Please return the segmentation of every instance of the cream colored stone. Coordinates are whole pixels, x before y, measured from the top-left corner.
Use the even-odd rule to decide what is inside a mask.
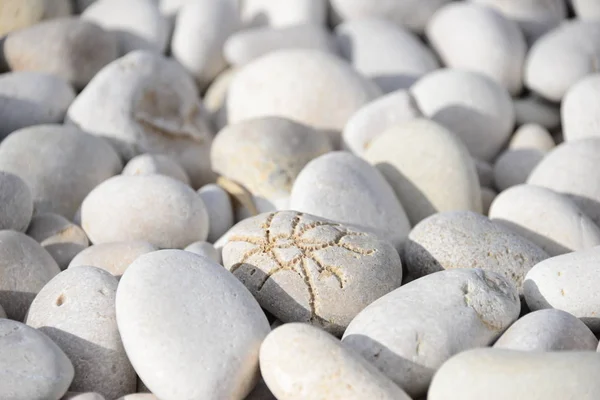
[[[203,99],[206,109],[210,115],[213,124],[217,131],[219,131],[227,125],[227,111],[226,104],[229,87],[234,77],[237,73],[238,69],[234,68],[228,68],[220,73],[212,82],[208,87],[204,95],[204,99]]]
[[[163,154],[142,154],[131,159],[125,166],[122,172],[123,175],[149,175],[158,174],[165,175],[189,185],[190,184],[190,180],[185,171],[173,158]]]
[[[494,179],[495,187],[501,192],[511,187],[525,183],[531,173],[544,157],[544,152],[534,148],[524,148],[522,149],[509,149],[500,154],[494,165]]]
[[[222,264],[221,253],[217,251],[213,245],[207,242],[194,242],[185,248],[184,250],[193,253],[210,259],[218,264]]]
[[[143,254],[149,253],[158,250],[155,246],[147,242],[141,241],[126,241],[119,242],[96,244],[89,247],[82,251],[73,258],[68,267],[71,268],[79,266],[93,266],[107,271],[119,279],[130,264]]]
[[[0,37],[5,36],[7,33],[32,26],[43,20],[67,16],[72,12],[70,0],[0,0]]]
[[[97,393],[91,392],[80,393],[78,392],[67,392],[62,398],[61,400],[105,400],[105,397]]]
[[[9,229],[22,232],[26,230],[31,220],[33,212],[33,200],[31,191],[27,184],[17,175],[4,171],[0,171],[0,230]]]
[[[551,150],[556,146],[554,140],[548,131],[543,126],[536,124],[526,124],[520,126],[513,135],[509,143],[509,150],[526,149],[536,149],[545,153]]]

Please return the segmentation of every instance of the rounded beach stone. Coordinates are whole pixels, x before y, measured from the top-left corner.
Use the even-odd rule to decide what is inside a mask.
[[[75,99],[75,92],[68,82],[54,75],[25,71],[0,74],[0,96],[2,103],[0,110],[0,139],[19,129],[34,125],[53,123],[61,123],[71,102]]]
[[[221,72],[212,82],[208,87],[204,95],[203,101],[207,111],[210,115],[211,121],[213,125],[218,131],[224,128],[227,124],[227,116],[226,101],[230,84],[239,69],[235,68],[230,68]]]
[[[531,185],[519,185],[502,192],[496,199],[492,205],[489,215],[493,222],[504,226],[535,243],[553,257],[565,253],[586,249],[600,245],[600,228],[567,197],[545,188]]]
[[[513,103],[508,91],[490,78],[475,72],[455,69],[442,69],[431,73],[423,77],[412,86],[410,91],[418,108],[424,116],[445,126],[461,138],[473,156],[485,161],[491,161],[498,153],[512,133],[515,120],[515,115]]]
[[[417,36],[404,28],[393,23],[382,19],[369,18],[345,22],[335,28],[335,36],[340,48],[342,57],[348,60],[356,70],[376,83],[385,94],[401,89],[407,89],[418,79],[429,72],[439,68],[439,64],[433,52],[419,40]]]
[[[125,166],[122,172],[123,175],[149,175],[158,174],[165,175],[189,185],[190,181],[184,169],[172,157],[162,154],[142,154],[131,159]]]
[[[158,153],[170,155],[185,169],[194,187],[199,187],[213,180],[214,176],[210,169],[209,155],[212,136],[207,114],[204,109],[193,81],[175,61],[150,52],[136,51],[114,61],[101,70],[79,95],[68,110],[67,122],[77,125],[86,131],[109,139],[122,157],[128,160],[142,153]]]
[[[326,24],[327,9],[328,5],[326,0],[295,0],[292,2],[281,2],[269,0],[244,0],[240,6],[241,17],[243,24],[247,27],[265,26],[278,27],[286,27],[309,24],[322,26]]]
[[[244,65],[255,59],[274,51],[285,49],[311,49],[334,54],[338,54],[338,46],[333,37],[325,27],[309,24],[279,28],[274,28],[268,27],[245,30],[232,34],[225,43],[223,50],[225,58],[230,65],[239,66]]]
[[[399,26],[404,26],[417,33],[423,32],[429,20],[440,7],[452,0],[406,0],[402,1],[392,0],[372,0],[368,2],[361,0],[330,0],[334,21],[360,19],[369,17],[387,19],[395,23]]]
[[[149,253],[158,250],[155,246],[147,242],[141,241],[126,241],[119,242],[96,244],[87,248],[76,255],[70,263],[68,268],[80,266],[93,266],[107,271],[119,279],[130,264],[143,254]]]
[[[587,76],[579,81],[569,88],[564,97],[561,106],[562,127],[565,140],[569,141],[583,138],[600,136],[600,117],[597,116],[600,111],[600,101],[597,97],[597,94],[600,89],[600,74],[596,73]]]
[[[380,240],[374,235],[356,231],[346,226],[310,215],[291,211],[282,211],[262,214],[239,223],[230,230],[222,255],[225,268],[241,280],[257,299],[261,306],[283,322],[307,322],[322,328],[336,335],[341,335],[348,324],[363,308],[378,298],[400,286],[402,278],[402,267],[399,255],[389,242]]]
[[[538,124],[549,130],[552,130],[560,126],[561,120],[559,107],[555,104],[549,102],[535,95],[530,95],[526,97],[514,99],[514,103],[516,123],[519,127],[526,124]]]
[[[0,230],[9,229],[22,232],[26,230],[31,220],[33,212],[33,198],[31,190],[25,182],[17,175],[4,171],[0,171]]]
[[[211,243],[198,241],[200,242],[195,242],[186,247],[184,250],[193,253],[210,259],[218,264],[222,264],[221,253],[217,250],[215,248]]]
[[[29,27],[34,25],[43,20],[67,16],[71,14],[72,10],[70,0],[0,0],[0,37],[4,36],[10,32]]]
[[[150,393],[134,393],[132,394],[126,395],[116,400],[159,400],[157,397]]]
[[[213,243],[230,229],[234,224],[234,212],[232,203],[229,194],[222,188],[215,184],[210,184],[204,186],[198,190],[198,194],[202,200],[207,210],[209,219],[209,230],[207,238],[209,242]]]
[[[523,67],[527,50],[525,38],[517,23],[509,19],[495,9],[472,2],[453,2],[439,9],[430,20],[426,30],[428,40],[447,67],[463,69],[477,72],[487,76],[507,89],[513,96],[521,92],[523,84]]]
[[[405,210],[412,225],[439,211],[470,210],[482,212],[480,187],[474,163],[463,143],[450,131],[437,123],[423,119],[417,119],[396,125],[374,139],[364,155],[365,159],[378,168],[392,187]],[[424,157],[437,159],[435,163],[424,162]]]
[[[122,166],[121,161],[112,147],[102,139],[86,133],[72,126],[54,125],[42,125],[25,128],[15,132],[0,143],[0,169],[17,175],[27,183],[33,195],[35,213],[50,212],[62,215],[68,219],[72,218],[86,195],[98,184],[121,171]],[[24,155],[35,155],[32,157],[24,157]]]
[[[278,117],[263,117],[232,124],[220,131],[215,138],[211,151],[211,161],[212,167],[215,172],[239,183],[246,187],[253,195],[262,197],[272,202],[280,198],[289,196],[295,179],[306,164],[313,159],[332,150],[331,143],[326,135],[300,123]],[[238,156],[244,154],[243,158]]]
[[[81,211],[82,226],[93,244],[141,240],[146,241],[160,248],[182,248],[196,241],[206,241],[209,228],[209,219],[207,211],[201,198],[188,186],[172,178],[160,175],[126,176],[122,175],[111,178],[97,186],[83,201]]]
[[[27,325],[37,328],[53,340],[67,355],[72,362],[75,370],[75,377],[70,387],[72,391],[84,392],[89,391],[97,392],[108,398],[113,399],[128,393],[134,392],[136,388],[136,374],[129,361],[122,344],[115,315],[115,299],[118,281],[106,271],[90,266],[81,266],[64,270],[43,287],[34,300],[28,313],[26,321]]]
[[[446,400],[450,399],[473,400],[483,399],[494,400],[516,399],[526,393],[527,398],[551,400],[574,399],[594,399],[600,397],[600,385],[597,379],[597,372],[600,367],[600,354],[593,352],[528,352],[500,349],[474,349],[457,355],[444,364],[433,379],[428,395],[428,400]]]
[[[543,309],[553,308],[569,312],[583,321],[590,329],[596,333],[600,332],[600,302],[598,298],[596,289],[600,276],[600,247],[595,247],[591,249],[583,250],[554,257],[538,264],[528,272],[524,285],[524,293],[527,304],[532,311]]]
[[[494,200],[498,194],[496,191],[490,188],[486,187],[482,187],[481,189],[482,199],[482,214],[486,216],[490,215],[489,214],[490,208],[493,203]]]
[[[357,315],[345,332],[341,343],[362,355],[413,397],[424,395],[435,371],[452,355],[474,347],[488,346],[496,340],[507,327],[517,320],[520,309],[520,303],[516,288],[500,275],[478,269],[461,269],[436,273],[405,285],[374,302]]]
[[[171,40],[171,51],[173,56],[196,80],[202,88],[207,86],[227,65],[223,53],[223,46],[229,36],[238,28],[239,18],[235,0],[189,0],[183,4],[177,14],[173,36]]]
[[[71,362],[60,348],[45,335],[37,330],[19,322],[6,319],[0,319],[0,375],[2,379],[2,385],[0,385],[0,397],[4,399],[19,400],[59,400],[67,390],[73,379],[74,371]]]
[[[421,114],[409,92],[405,90],[399,90],[383,96],[368,103],[355,112],[350,118],[344,128],[342,135],[343,142],[342,147],[350,151],[359,156],[363,156],[375,138],[388,129],[395,125],[421,117]]]
[[[243,398],[253,389],[258,377],[258,358],[260,344],[270,330],[268,321],[256,301],[240,282],[222,267],[206,258],[178,250],[163,250],[139,257],[127,270],[120,281],[117,296],[117,318],[120,332],[128,355],[140,377],[154,394],[162,400],[178,400],[184,398],[212,399],[221,398]]]
[[[303,168],[293,185],[289,205],[290,209],[341,223],[354,229],[373,233],[383,240],[388,240],[396,249],[400,250],[410,231],[410,225],[403,207],[382,174],[377,169],[358,157],[346,152],[332,152],[314,159]]]
[[[600,170],[596,167],[600,162],[600,138],[592,137],[563,143],[548,153],[531,173],[527,181],[528,184],[544,187],[569,196],[585,214],[589,216],[596,224],[600,223],[600,186],[596,184],[600,178]]]
[[[60,399],[63,400],[106,400],[105,397],[97,393],[93,392],[87,392],[83,393],[77,392],[68,392]]]
[[[494,182],[493,167],[489,162],[478,160],[480,159],[473,159],[478,177],[480,186],[482,187],[494,187]]]
[[[560,102],[567,90],[580,79],[597,70],[600,63],[600,21],[588,21],[572,20],[562,24],[549,32],[535,42],[527,56],[524,72],[525,84],[529,89],[547,99],[556,102]]]
[[[51,213],[42,213],[33,217],[26,233],[42,245],[47,252],[52,256],[62,270],[66,269],[73,258],[84,249],[88,247],[89,243],[88,239],[84,231],[79,227],[60,215]]]
[[[358,355],[344,348],[338,339],[324,331],[307,324],[291,323],[277,328],[266,337],[260,349],[260,362],[261,372],[269,388],[278,399],[294,400],[315,399],[320,398],[326,394],[327,398],[336,398],[348,400],[359,400],[369,398],[392,400],[410,400],[409,396],[378,370]],[[312,365],[310,373],[305,370],[305,365]]]
[[[477,213],[465,211],[438,213],[424,220],[412,229],[405,247],[404,258],[409,279],[413,280],[435,272],[448,269],[477,268],[498,273],[505,277],[522,292],[523,280],[528,271],[535,265],[549,257],[547,253],[530,241]]]
[[[4,309],[8,318],[18,321],[23,321],[25,315],[36,295],[53,277],[59,273],[60,269],[50,254],[33,239],[19,232],[4,229],[0,234],[0,303]]]
[[[554,140],[546,128],[537,124],[530,123],[530,124],[521,125],[515,132],[510,140],[508,148],[511,150],[524,149],[536,149],[543,152],[551,151],[556,145]]]
[[[525,183],[531,173],[544,157],[544,152],[534,148],[525,148],[521,149],[510,149],[503,152],[496,160],[494,166],[494,180],[496,188],[501,192],[511,187]]]
[[[169,34],[169,21],[161,14],[156,0],[98,0],[85,9],[81,16],[83,20],[92,22],[107,30],[115,33],[119,42],[120,54],[124,55],[134,50],[146,50],[161,53],[167,49]]]
[[[578,19],[587,20],[600,20],[600,4],[594,0],[570,0],[573,6],[573,8]]]
[[[14,71],[33,71],[56,75],[68,81],[76,87],[83,88],[101,68],[118,57],[118,44],[115,36],[96,25],[79,18],[74,17],[56,19],[43,22],[32,27],[9,34],[4,43],[3,52],[6,63]]]
[[[576,317],[564,311],[552,309],[536,311],[525,315],[508,328],[492,347],[525,351],[540,351],[544,352],[553,351],[596,351],[598,340],[590,329]]]
[[[338,137],[348,120],[357,110],[381,94],[377,86],[354,70],[347,62],[333,55],[313,50],[295,49],[277,51],[261,57],[251,62],[239,70],[230,85],[227,98],[227,110],[229,123],[235,123],[247,119],[268,116],[276,116],[285,117],[318,129],[330,132],[334,137]]]

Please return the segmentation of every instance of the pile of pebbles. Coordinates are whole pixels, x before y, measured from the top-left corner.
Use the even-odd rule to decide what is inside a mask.
[[[0,400],[531,400],[600,400],[600,110],[600,1],[587,0],[0,0]]]

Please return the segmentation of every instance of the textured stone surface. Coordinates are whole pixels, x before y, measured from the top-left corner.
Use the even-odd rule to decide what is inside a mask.
[[[91,246],[82,251],[73,258],[68,267],[70,268],[80,266],[92,266],[103,269],[107,271],[119,279],[128,266],[140,255],[152,252],[158,250],[155,246],[147,242],[141,241],[125,241],[123,242],[117,242],[97,244]]]
[[[17,175],[4,171],[0,171],[0,230],[10,229],[17,231],[25,231],[31,220],[33,212],[33,198],[31,190],[25,182]]]
[[[189,185],[190,184],[190,180],[185,171],[173,158],[163,154],[142,154],[131,159],[125,166],[122,172],[123,175],[149,175],[158,174],[165,175]]]

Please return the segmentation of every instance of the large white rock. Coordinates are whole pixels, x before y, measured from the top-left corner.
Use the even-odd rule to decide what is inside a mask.
[[[140,257],[128,268],[119,283],[116,304],[118,326],[127,353],[139,376],[153,393],[162,400],[201,399],[242,399],[253,389],[258,377],[258,358],[260,344],[270,330],[267,319],[256,301],[240,282],[219,265],[207,259],[184,251],[174,250],[163,250]]]
[[[587,76],[579,81],[569,88],[565,95],[561,104],[561,109],[562,129],[565,140],[569,141],[589,137],[595,137],[600,136],[600,100],[597,95],[600,90],[600,73],[595,73]]]
[[[308,24],[319,25],[326,25],[328,0],[302,0],[286,1],[260,0],[245,0],[241,2],[240,10],[242,21],[246,27],[266,26],[279,27],[285,27]]]

